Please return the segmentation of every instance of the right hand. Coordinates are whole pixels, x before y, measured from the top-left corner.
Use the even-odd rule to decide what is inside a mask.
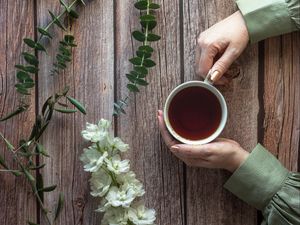
[[[197,41],[196,58],[195,63],[196,69],[195,67],[196,74],[202,76],[204,79],[211,68],[212,74],[211,80],[212,79],[214,83],[219,84],[224,84],[228,82],[225,76],[222,77],[229,68],[232,63],[237,59],[246,47],[249,41],[249,36],[245,22],[241,13],[237,11],[230,16],[214,25],[205,31],[200,34]]]

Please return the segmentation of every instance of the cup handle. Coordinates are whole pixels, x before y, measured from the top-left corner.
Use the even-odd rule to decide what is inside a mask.
[[[208,72],[208,73],[204,81],[204,83],[206,83],[210,85],[213,85],[213,82],[211,78],[212,72],[211,68]]]

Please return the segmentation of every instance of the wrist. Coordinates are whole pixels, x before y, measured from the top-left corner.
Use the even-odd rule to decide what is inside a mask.
[[[233,173],[236,169],[237,169],[245,162],[249,155],[249,153],[245,150],[240,147],[241,148],[236,151],[235,151],[232,157],[231,157],[229,165],[225,169]]]

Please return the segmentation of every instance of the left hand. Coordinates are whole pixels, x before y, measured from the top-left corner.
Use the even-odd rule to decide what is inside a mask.
[[[161,134],[166,144],[173,154],[189,166],[211,168],[222,168],[227,170],[233,172],[245,161],[249,154],[246,150],[245,150],[235,141],[223,138],[219,138],[212,142],[207,144],[201,145],[192,145],[182,144],[175,140],[169,133],[166,127],[163,117],[163,113],[159,109],[158,114],[159,127]]]

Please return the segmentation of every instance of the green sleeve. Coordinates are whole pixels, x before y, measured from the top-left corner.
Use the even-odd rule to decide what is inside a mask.
[[[282,34],[291,32],[300,29],[300,0],[236,0],[239,9],[244,17],[249,34],[251,43],[254,43],[272,36],[276,36]]]
[[[273,225],[292,224],[300,224],[300,173],[293,173],[284,168],[278,160],[262,146],[258,144],[246,160],[233,174],[225,184],[224,187],[238,197],[249,204],[262,211],[265,219],[263,224]]]

